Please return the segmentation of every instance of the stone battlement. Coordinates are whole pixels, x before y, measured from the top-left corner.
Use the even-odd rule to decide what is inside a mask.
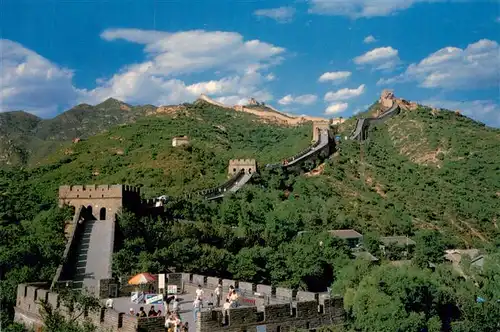
[[[133,209],[141,204],[140,188],[135,186],[125,185],[64,185],[59,187],[59,206],[66,204],[74,207],[77,209],[82,206],[87,208],[89,214],[94,216],[94,218],[99,220],[114,219],[119,210],[124,206],[130,209]]]
[[[60,309],[61,314],[68,316],[71,314],[71,310],[63,305],[58,293],[47,290],[45,284],[40,283],[34,284],[22,284],[18,285],[15,312],[15,321],[24,324],[25,326],[37,329],[43,326],[43,319],[40,312],[41,308],[40,301],[42,300],[46,301],[55,309]],[[102,330],[131,332],[140,331],[146,328],[147,331],[156,332],[164,331],[164,317],[140,318],[108,308],[102,307],[99,311],[85,313],[77,319],[81,322],[87,321],[90,322]]]
[[[256,161],[255,159],[232,159],[234,160],[229,160],[228,173],[231,176],[237,173],[241,170],[245,170],[245,173],[249,174],[257,172],[257,168]]]
[[[179,289],[195,288],[199,285],[206,289],[215,289],[220,283],[226,293],[231,285],[240,291],[243,307],[229,309],[226,322],[221,309],[200,312],[196,328],[196,332],[212,332],[255,329],[255,327],[265,325],[268,331],[287,330],[295,328],[313,329],[324,325],[341,324],[344,319],[343,299],[339,297],[332,297],[328,294],[322,294],[295,290],[288,288],[278,287],[188,273],[166,273],[166,285],[177,285]],[[63,315],[68,315],[69,309],[63,306],[59,293],[47,290],[47,284],[42,283],[18,284],[15,312],[15,321],[22,323],[26,326],[37,328],[43,325],[43,320],[40,314],[40,300],[45,300],[54,308],[59,309]],[[164,317],[140,318],[108,308],[102,308],[97,312],[90,312],[81,316],[80,321],[88,320],[100,329],[112,331],[146,331],[157,332],[164,331]],[[101,279],[100,286],[101,298],[106,298],[111,284],[116,283],[109,279]],[[129,296],[130,286],[125,284],[119,290],[120,296]],[[158,289],[158,278],[154,286]]]
[[[257,161],[254,159],[231,159],[233,160],[229,160],[229,164],[232,165],[246,165],[253,164]]]
[[[59,187],[59,198],[78,198],[91,197],[92,193],[95,193],[95,195],[102,195],[100,196],[96,196],[94,197],[109,198],[121,198],[124,194],[129,193],[136,193],[140,194],[140,189],[141,188],[127,185],[97,185],[64,185]]]
[[[242,298],[256,298],[255,305],[229,309],[227,322],[224,321],[223,313],[220,309],[209,312],[201,312],[196,332],[214,332],[230,330],[245,330],[253,329],[257,326],[266,325],[267,331],[288,330],[294,328],[314,329],[324,325],[342,323],[344,319],[343,297],[332,297],[328,294],[322,294],[260,284],[256,284],[234,280],[187,273],[168,274],[168,279],[176,280],[184,286],[189,285],[193,287],[200,285],[206,289],[215,289],[216,285],[221,284],[224,292],[228,292],[230,285],[239,290]]]

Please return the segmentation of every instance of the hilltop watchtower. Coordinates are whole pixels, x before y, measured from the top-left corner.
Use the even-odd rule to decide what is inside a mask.
[[[244,173],[250,174],[254,173],[257,171],[256,160],[254,159],[235,159],[229,161],[228,173],[229,177],[243,170],[246,172]]]
[[[102,220],[110,219],[115,220],[115,216],[124,205],[129,209],[133,210],[141,204],[140,188],[126,185],[78,185],[70,186],[67,185],[59,187],[59,205],[69,204],[77,209],[81,206],[86,207],[87,211],[91,213],[95,219]]]

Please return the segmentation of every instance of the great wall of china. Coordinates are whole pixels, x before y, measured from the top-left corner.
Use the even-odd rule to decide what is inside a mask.
[[[59,187],[59,204],[73,206],[76,210],[70,227],[62,264],[58,268],[51,285],[41,284],[19,284],[15,310],[16,320],[30,326],[39,326],[43,323],[39,313],[38,300],[45,299],[56,308],[60,306],[59,297],[56,291],[58,285],[69,283],[76,289],[86,288],[101,298],[111,297],[110,289],[123,287],[112,276],[111,270],[115,231],[116,214],[124,207],[132,211],[155,207],[156,199],[142,200],[139,188],[126,185],[75,185]],[[238,286],[242,291],[259,294],[255,301],[260,305],[229,309],[229,325],[221,325],[221,312],[216,310],[209,312],[201,312],[196,328],[196,332],[244,331],[265,325],[276,331],[287,331],[294,326],[312,330],[323,325],[341,323],[343,319],[342,298],[330,298],[329,295],[305,292],[263,285],[255,285],[241,281],[226,280],[183,273],[169,273],[169,282],[184,287],[199,283],[207,287],[220,280],[226,289],[229,285]],[[127,315],[125,313],[103,308],[98,314],[89,313],[81,319],[91,320],[96,326],[114,331],[164,331],[164,318],[139,318]],[[313,123],[313,144],[307,149],[280,163],[266,165],[267,168],[282,168],[286,170],[293,170],[304,162],[328,157],[333,151],[336,142],[331,138],[330,123],[322,121]],[[228,175],[232,177],[220,186],[195,193],[209,199],[222,198],[226,193],[238,191],[258,171],[255,159],[229,160]],[[387,110],[375,118],[359,119],[350,139],[364,140],[369,126],[386,120],[399,112],[401,108],[408,108],[404,101],[396,100],[390,92],[384,91],[380,102]],[[260,297],[270,299],[283,297],[286,303],[261,302]]]
[[[201,285],[206,291],[213,290],[220,283],[225,294],[231,285],[240,291],[242,301],[246,304],[240,307],[229,309],[227,323],[223,318],[223,311],[219,308],[211,310],[204,310],[199,313],[195,331],[200,332],[231,332],[256,330],[257,326],[265,326],[267,331],[289,331],[293,328],[301,328],[311,330],[327,325],[342,324],[344,319],[343,299],[326,293],[315,293],[240,281],[187,273],[166,273],[165,278],[166,284],[177,286],[179,290],[193,292],[197,285]],[[15,312],[15,320],[25,325],[36,329],[43,325],[43,319],[40,313],[40,300],[47,301],[54,309],[59,309],[62,314],[70,317],[72,310],[66,307],[57,291],[48,289],[48,285],[42,283],[18,284]],[[96,312],[85,312],[78,321],[89,321],[98,327],[100,331],[120,331],[133,332],[137,331],[164,332],[165,317],[157,317],[141,318],[110,308],[102,308]],[[129,296],[130,288],[112,279],[100,279],[97,295],[101,298],[108,298],[112,292],[116,291],[116,296]],[[157,282],[154,286],[157,290],[159,286]]]
[[[252,114],[264,119],[267,119],[272,122],[289,125],[299,125],[309,121],[316,122],[329,122],[332,124],[342,123],[342,118],[335,118],[331,119],[319,117],[314,117],[305,115],[297,116],[282,112],[269,105],[264,105],[263,103],[259,103],[253,99],[250,99],[249,105],[237,105],[231,106],[223,104],[203,94],[198,99],[198,100],[220,107],[246,113]]]

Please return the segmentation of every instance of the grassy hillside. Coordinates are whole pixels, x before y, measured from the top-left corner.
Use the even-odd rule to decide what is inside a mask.
[[[468,246],[493,240],[498,231],[497,221],[500,217],[500,178],[500,130],[487,127],[466,117],[447,111],[433,111],[429,108],[420,108],[414,111],[405,111],[383,124],[370,130],[368,141],[361,145],[351,141],[342,142],[339,154],[331,159],[319,181],[329,184],[339,200],[331,203],[337,206],[333,209],[340,212],[343,221],[362,230],[371,230],[384,234],[411,233],[424,228],[445,231],[450,238],[456,236],[457,245]],[[354,121],[344,127],[344,136],[352,130]]]
[[[42,119],[24,112],[12,112],[0,113],[0,166],[18,166],[23,165],[34,166],[59,148],[65,142],[77,138],[85,138],[99,133],[115,125],[132,122],[137,118],[154,111],[157,107],[150,105],[134,107],[114,99],[109,99],[104,102],[95,106],[85,104],[81,104],[51,119]]]
[[[182,271],[318,291],[322,291],[333,282],[346,293],[346,306],[362,306],[367,298],[366,310],[349,311],[350,323],[366,331],[373,330],[373,323],[363,326],[364,313],[382,311],[378,330],[393,330],[395,326],[426,327],[429,315],[420,315],[420,310],[430,302],[439,304],[433,312],[452,306],[461,308],[461,323],[479,327],[478,331],[490,331],[484,324],[497,321],[498,309],[483,306],[480,316],[474,294],[490,299],[498,298],[497,288],[492,287],[499,255],[479,280],[480,287],[455,276],[448,267],[441,265],[443,248],[473,247],[491,250],[500,246],[497,222],[500,217],[500,130],[493,129],[451,112],[437,112],[427,108],[403,112],[371,130],[367,142],[342,141],[336,154],[307,175],[288,174],[266,170],[262,165],[294,154],[310,144],[312,124],[292,128],[270,125],[249,114],[225,110],[201,102],[136,119],[75,143],[65,142],[35,167],[0,169],[0,267],[5,276],[0,282],[0,303],[4,309],[0,314],[4,327],[12,318],[16,286],[20,282],[51,279],[64,249],[64,221],[69,219],[68,211],[55,208],[58,186],[62,184],[122,183],[143,186],[145,196],[173,195],[218,184],[226,179],[228,159],[237,158],[256,158],[260,165],[260,175],[238,192],[219,201],[175,200],[166,205],[167,214],[161,218],[139,218],[127,212],[121,214],[117,225],[124,238],[113,258],[113,272],[117,277],[143,271],[165,272],[170,266]],[[326,234],[325,229],[354,228],[364,234],[368,248],[380,257],[377,236],[407,234],[417,241],[415,267],[398,268],[382,261],[380,270],[362,261],[353,262],[350,251],[343,242]],[[191,138],[191,147],[172,148],[171,137],[186,134]],[[394,318],[390,302],[417,304],[398,307],[398,319],[389,327],[380,327]],[[415,300],[414,293],[426,294],[429,285],[438,285],[443,295],[431,288],[433,296]],[[352,131],[356,119],[349,119],[339,128],[343,137]],[[436,273],[422,269],[430,260],[438,265]],[[18,126],[28,132],[41,127],[37,124]],[[379,287],[384,280],[394,288],[388,293]],[[180,217],[196,222],[180,223],[173,220]],[[414,312],[418,312],[420,323],[415,325]],[[73,128],[77,131],[82,127],[75,120]],[[383,305],[371,301],[384,297]],[[466,327],[460,331],[472,331]]]
[[[142,185],[144,196],[149,197],[164,194],[174,195],[215,186],[226,180],[229,159],[254,158],[261,164],[278,161],[299,151],[309,145],[312,137],[312,124],[290,128],[264,124],[255,117],[244,113],[228,111],[206,104],[198,103],[178,112],[173,116],[161,114],[139,118],[136,122],[113,127],[107,131],[76,143],[66,143],[55,152],[44,159],[40,166],[23,170],[4,170],[0,175],[0,192],[10,196],[12,192],[17,192],[13,196],[14,205],[31,197],[28,201],[41,203],[50,202],[56,198],[58,186],[64,184],[107,184],[120,183],[136,185]],[[172,136],[185,135],[190,137],[192,144],[188,147],[171,147]]]

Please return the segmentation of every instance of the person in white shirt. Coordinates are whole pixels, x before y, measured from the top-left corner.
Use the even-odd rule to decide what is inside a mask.
[[[231,304],[228,298],[226,298],[226,300],[223,306],[224,319],[224,323],[227,324],[228,322],[228,311],[231,307]]]
[[[193,303],[193,312],[194,322],[198,321],[197,320],[197,313],[200,312],[201,302],[199,299],[200,298],[196,298]]]
[[[177,299],[176,298],[173,302],[172,308],[172,312],[175,313],[177,313],[179,310],[179,300]]]
[[[216,297],[216,307],[220,307],[220,301],[222,293],[222,286],[220,283],[216,288],[214,292],[214,293]]]
[[[196,297],[200,302],[200,306],[202,309],[203,305],[203,300],[204,292],[201,285],[198,285],[198,287],[196,291]]]
[[[106,307],[109,308],[113,308],[113,300],[114,299],[108,298],[106,302]]]
[[[198,288],[196,290],[196,295],[198,299],[199,297],[200,301],[201,301],[204,294],[204,292],[201,285],[198,285]]]

